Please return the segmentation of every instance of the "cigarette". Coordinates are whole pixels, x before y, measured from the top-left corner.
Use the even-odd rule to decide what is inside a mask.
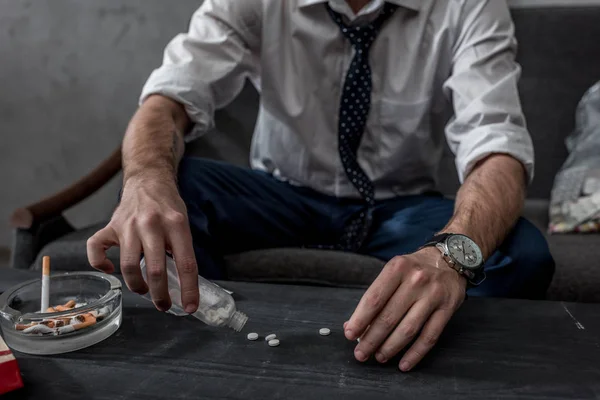
[[[21,331],[22,331],[34,325],[35,324],[16,324],[15,327],[16,330]]]
[[[47,256],[43,256],[43,267],[42,282],[41,305],[41,311],[43,312],[49,308],[49,300],[50,292],[49,294],[50,278],[50,258]]]
[[[64,334],[73,332],[96,324],[96,319],[91,313],[87,313],[82,315],[77,316],[76,320],[79,321],[83,319],[83,322],[77,323],[73,323],[70,325],[58,328],[57,334]],[[82,316],[83,318],[78,318]]]
[[[69,300],[68,302],[63,305],[63,307],[70,309],[73,309],[71,308],[75,307],[76,303],[74,300]]]
[[[38,324],[30,327],[24,330],[23,329],[23,333],[32,334],[51,334],[55,332],[55,330],[42,324]]]
[[[46,312],[59,312],[71,310],[76,304],[74,300],[69,300],[68,302],[63,305],[53,306],[55,307],[49,307]]]
[[[39,323],[47,326],[47,327],[51,328],[55,328],[55,321],[51,320],[46,320]]]

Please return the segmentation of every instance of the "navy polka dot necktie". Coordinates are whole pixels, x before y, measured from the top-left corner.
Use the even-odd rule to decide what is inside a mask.
[[[384,8],[380,15],[371,24],[360,26],[349,26],[344,23],[340,14],[333,11],[327,4],[327,9],[331,17],[340,28],[343,34],[351,43],[355,51],[354,55],[346,75],[342,92],[338,123],[338,147],[343,167],[348,178],[366,202],[366,207],[348,220],[338,246],[341,250],[350,251],[357,251],[363,243],[369,231],[372,220],[372,207],[375,203],[373,183],[357,162],[357,152],[365,127],[370,108],[372,84],[371,71],[369,63],[369,50],[383,24],[396,10],[397,6],[385,2]]]

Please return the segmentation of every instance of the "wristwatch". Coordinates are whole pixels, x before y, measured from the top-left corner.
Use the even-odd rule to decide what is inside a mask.
[[[422,248],[426,247],[435,246],[442,254],[443,259],[454,269],[460,274],[465,276],[471,286],[477,286],[485,280],[486,276],[483,269],[484,265],[484,261],[481,250],[475,242],[467,236],[460,234],[444,233],[435,236],[422,246]]]

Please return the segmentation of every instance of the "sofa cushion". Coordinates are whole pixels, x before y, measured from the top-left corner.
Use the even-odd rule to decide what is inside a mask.
[[[600,236],[592,234],[564,234],[562,235],[552,235],[548,237],[549,246],[556,263],[556,271],[548,293],[548,299],[577,302],[600,302],[600,269],[598,261],[598,246],[600,246]]]
[[[30,269],[35,270],[41,270],[43,256],[50,256],[51,262],[51,267],[53,271],[67,271],[92,270],[87,258],[86,242],[88,238],[95,234],[99,230],[106,226],[106,222],[89,226],[79,230],[67,234],[48,244],[40,251]],[[107,251],[107,256],[115,265],[118,272],[119,268],[119,248],[112,248]]]
[[[252,251],[226,257],[227,272],[231,280],[288,283],[303,283],[350,287],[366,287],[375,279],[383,267],[385,263],[377,258],[335,251],[281,248],[279,249],[269,249]]]
[[[238,254],[225,257],[225,267],[229,279],[243,281],[276,282],[289,282],[351,287],[363,287],[373,281],[383,266],[383,261],[370,257],[333,251],[305,249],[264,249]],[[30,269],[40,270],[43,256],[47,255],[51,257],[53,271],[73,271],[91,269],[86,254],[86,240],[107,223],[101,223],[68,234],[45,246]],[[110,248],[107,255],[119,272],[119,248]]]
[[[596,246],[600,245],[600,236],[592,234],[563,234],[547,235],[547,229],[549,220],[548,213],[549,200],[527,200],[522,214],[545,234],[552,254],[556,263],[556,271],[548,293],[548,298],[554,300],[590,302],[600,302],[600,288],[598,284],[600,280],[600,270],[597,266],[597,250]]]
[[[350,287],[366,287],[373,281],[384,265],[383,261],[370,257],[332,251],[301,249],[264,249],[227,256],[224,261],[229,279],[241,281],[277,282],[288,282]],[[597,284],[600,280],[600,270],[597,266],[597,247],[600,243],[600,238],[596,235],[547,235],[550,248],[556,262],[556,273],[549,291],[549,299],[553,300],[595,302],[600,302],[600,290]],[[70,233],[45,246],[30,269],[40,270],[42,255],[49,255],[52,260],[52,268],[56,271],[69,271],[90,269],[86,254],[86,240],[106,224],[101,223]],[[547,221],[547,201],[527,201],[524,215],[544,232]],[[108,251],[108,256],[119,272],[119,248],[113,248]]]

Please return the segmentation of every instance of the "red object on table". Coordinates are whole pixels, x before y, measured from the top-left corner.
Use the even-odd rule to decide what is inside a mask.
[[[23,387],[23,383],[16,359],[2,338],[0,336],[0,395]]]

